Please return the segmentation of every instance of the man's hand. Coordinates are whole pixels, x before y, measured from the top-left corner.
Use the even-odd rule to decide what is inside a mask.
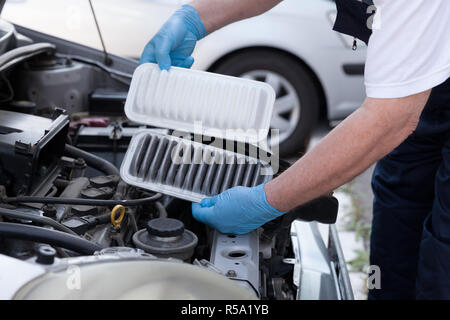
[[[225,1],[221,0],[195,0],[188,4],[184,5],[172,15],[145,47],[140,60],[140,64],[147,62],[158,63],[161,70],[169,70],[171,65],[186,68],[190,68],[194,62],[192,54],[197,42],[208,34],[230,23],[247,18],[258,15],[268,10],[280,2],[282,0],[229,0]]]
[[[285,213],[275,209],[267,202],[263,184],[252,188],[246,187],[236,187],[225,191],[215,197],[203,199],[200,204],[196,203],[192,203],[192,212],[195,219],[225,234],[246,234]]]
[[[161,70],[169,70],[171,65],[186,68],[190,68],[195,60],[191,55],[195,47],[197,41],[206,36],[206,30],[196,10],[191,5],[184,5],[178,10],[177,10],[145,47],[140,60],[141,64],[147,62],[158,63]]]

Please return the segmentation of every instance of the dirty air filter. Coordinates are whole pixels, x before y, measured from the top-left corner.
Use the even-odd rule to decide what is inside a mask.
[[[230,151],[188,140],[149,131],[142,131],[133,137],[121,167],[121,176],[124,181],[130,184],[187,200],[197,202],[205,197],[217,194],[234,186],[254,186],[270,180],[273,174],[272,168],[268,164],[256,159]]]

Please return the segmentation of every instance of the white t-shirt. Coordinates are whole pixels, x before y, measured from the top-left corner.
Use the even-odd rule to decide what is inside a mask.
[[[428,90],[446,81],[450,76],[450,0],[373,0],[377,10],[377,15],[374,20],[373,34],[369,42],[365,74],[366,93],[368,97],[377,98],[399,98],[408,96]]]

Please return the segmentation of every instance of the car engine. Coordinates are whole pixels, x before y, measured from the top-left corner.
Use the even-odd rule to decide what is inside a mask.
[[[118,168],[132,136],[143,128],[157,132],[168,132],[166,128],[153,128],[134,123],[124,116],[123,109],[130,81],[136,62],[116,57],[105,59],[101,52],[0,21],[0,273],[11,273],[0,286],[0,297],[5,298],[29,299],[38,298],[121,298],[286,299],[299,299],[300,259],[296,245],[292,240],[291,223],[297,219],[334,223],[337,211],[337,199],[327,196],[307,204],[247,235],[224,235],[192,219],[190,202],[130,185],[121,180]],[[331,283],[324,297],[342,298],[342,290],[336,289],[336,272],[343,272],[338,263],[326,273]]]

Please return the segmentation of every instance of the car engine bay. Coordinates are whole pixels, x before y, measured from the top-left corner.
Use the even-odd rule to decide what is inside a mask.
[[[157,134],[170,132],[164,128],[155,128],[132,122],[125,117],[123,109],[136,62],[116,57],[109,61],[98,51],[19,27],[0,20],[0,270],[15,268],[16,272],[8,281],[10,288],[2,284],[0,296],[10,298],[118,298],[215,298],[292,300],[300,298],[301,260],[298,245],[293,239],[300,236],[291,232],[291,223],[297,219],[334,224],[337,212],[337,200],[331,196],[325,196],[303,206],[247,235],[225,235],[211,229],[193,219],[191,212],[191,202],[127,184],[121,178],[119,168],[132,137],[144,128]],[[335,261],[327,264],[322,279],[321,298],[348,298],[351,294],[342,289],[342,282],[348,281],[344,265],[338,261],[341,254],[338,247]],[[82,292],[68,289],[66,280],[71,265],[82,269]],[[97,296],[88,294],[101,291]],[[281,161],[285,169],[289,165]]]

